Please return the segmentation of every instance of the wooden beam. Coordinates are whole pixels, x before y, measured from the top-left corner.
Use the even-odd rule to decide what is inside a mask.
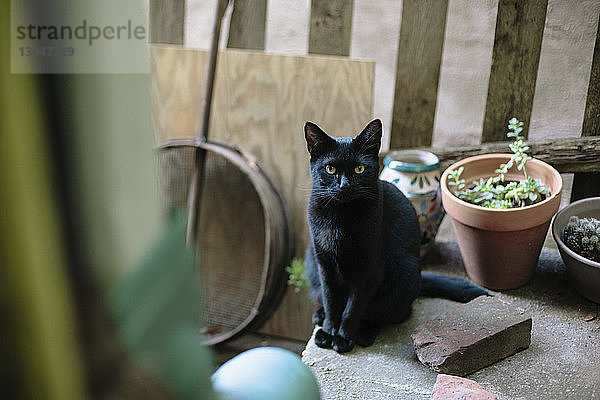
[[[530,120],[538,68],[542,40],[546,16],[547,0],[499,0],[491,70],[481,142],[499,141],[504,140],[507,129],[507,121],[514,116],[525,123],[524,132],[528,131]]]
[[[584,137],[580,138],[560,139],[528,143],[531,148],[528,154],[553,166],[561,173],[583,172],[600,171],[600,137]],[[436,148],[432,147],[422,148],[437,155],[440,160],[442,171],[453,163],[468,157],[482,154],[495,153],[511,153],[508,142],[492,142],[476,146],[449,148]]]
[[[594,51],[587,97],[582,130],[582,136],[600,136],[600,17],[599,15],[598,27]],[[574,177],[572,193],[571,194],[571,201],[575,201],[583,198],[600,196],[600,167],[596,171],[588,173],[576,173]]]
[[[437,93],[445,30],[448,4],[447,0],[405,0],[403,3],[402,18],[398,49],[398,56],[390,147],[395,148],[401,148],[431,145],[437,97]]]
[[[267,0],[235,0],[233,3],[233,10],[230,24],[227,48],[231,48],[260,50],[264,50],[265,46],[265,30],[266,22]]]
[[[175,44],[183,44],[184,38],[185,4],[185,0],[149,0],[149,22],[150,40],[152,43]]]
[[[348,56],[350,51],[351,30],[353,9],[353,0],[311,0],[311,7],[309,41],[308,53],[318,54],[344,56]]]

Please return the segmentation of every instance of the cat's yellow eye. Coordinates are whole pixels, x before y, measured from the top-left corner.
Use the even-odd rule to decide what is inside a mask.
[[[363,165],[357,165],[354,170],[355,173],[358,174],[362,174],[365,170],[365,166]]]
[[[330,165],[326,165],[325,169],[327,173],[331,175],[335,174],[336,170],[336,168],[334,166]]]

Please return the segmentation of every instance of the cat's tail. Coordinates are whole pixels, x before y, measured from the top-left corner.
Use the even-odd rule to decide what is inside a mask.
[[[465,279],[457,277],[427,272],[421,272],[422,282],[422,287],[420,295],[428,297],[439,297],[464,303],[468,302],[481,295],[486,295],[491,296],[490,293],[481,287]]]

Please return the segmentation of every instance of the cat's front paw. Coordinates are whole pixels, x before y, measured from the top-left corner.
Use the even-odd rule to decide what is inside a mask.
[[[332,348],[333,336],[327,333],[322,329],[320,329],[316,332],[315,337],[315,344],[320,347],[328,349]]]
[[[333,350],[334,350],[339,353],[345,353],[351,351],[354,347],[354,341],[350,339],[347,339],[339,335],[335,335],[334,337],[333,335],[332,346]]]

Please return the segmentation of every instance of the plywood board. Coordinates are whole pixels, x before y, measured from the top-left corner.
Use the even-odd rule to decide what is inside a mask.
[[[372,118],[374,62],[335,57],[276,55],[245,51],[225,51],[220,53],[217,70],[209,134],[210,138],[223,140],[248,151],[258,158],[279,184],[291,211],[296,238],[296,254],[302,257],[309,238],[306,216],[306,206],[311,185],[308,167],[308,155],[304,139],[303,126],[305,121],[314,121],[333,136],[350,136],[360,131]],[[200,121],[204,69],[206,51],[167,46],[154,46],[151,51],[152,95],[157,144],[170,139],[195,137]],[[280,308],[263,329],[267,333],[304,340],[310,335],[313,306],[308,303],[305,295],[298,295],[289,289]]]

